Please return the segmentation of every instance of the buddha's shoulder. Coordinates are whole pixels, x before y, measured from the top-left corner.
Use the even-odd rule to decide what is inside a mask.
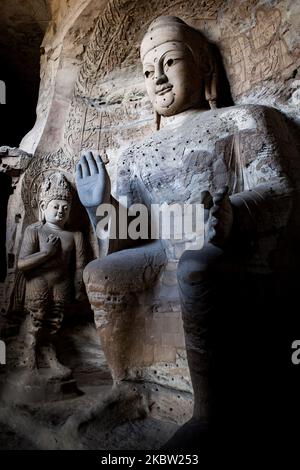
[[[42,228],[44,224],[42,221],[38,221],[33,223],[28,226],[27,227],[28,231],[29,230],[35,231],[38,230]]]
[[[42,228],[44,224],[40,221],[38,221],[36,222],[31,224],[26,227],[25,232],[26,235],[36,235]]]
[[[158,150],[165,141],[176,142],[176,137],[181,138],[186,132],[189,133],[194,129],[199,129],[199,133],[211,130],[214,133],[219,129],[233,128],[242,130],[245,129],[261,129],[269,124],[268,122],[280,119],[280,112],[274,108],[263,105],[251,104],[240,104],[227,107],[204,111],[194,112],[185,116],[176,126],[165,126],[160,130],[154,132],[142,141],[132,144],[123,152],[120,163],[125,167],[131,162],[148,157]]]
[[[265,105],[251,104],[242,104],[238,105],[235,105],[210,111],[212,113],[217,113],[221,115],[226,116],[226,115],[230,116],[234,114],[241,115],[239,114],[249,115],[254,117],[261,118],[268,116],[274,115],[278,115],[280,113],[276,109]]]
[[[222,131],[234,129],[236,131],[251,130],[262,131],[267,130],[272,124],[281,122],[283,118],[282,114],[274,108],[262,105],[250,104],[242,104],[228,107],[220,108],[199,113],[199,115],[195,114],[188,124],[188,128],[199,129],[199,132],[204,129],[211,130],[213,134],[219,131],[222,135]]]

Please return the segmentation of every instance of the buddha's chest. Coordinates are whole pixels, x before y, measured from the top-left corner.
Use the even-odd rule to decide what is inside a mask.
[[[259,122],[248,107],[233,107],[222,110],[209,111],[202,114],[198,112],[186,117],[174,126],[167,126],[140,144],[132,146],[122,160],[121,184],[119,186],[119,194],[129,194],[132,200],[144,201],[146,195],[149,202],[170,204],[178,202],[190,203],[199,202],[201,195],[201,191],[208,190],[212,193],[227,185],[231,194],[253,187],[255,175],[250,175],[248,168],[266,143],[264,134],[259,127]]]
[[[70,232],[63,230],[54,230],[49,227],[45,224],[42,229],[39,233],[38,237],[39,247],[41,251],[47,250],[49,243],[49,237],[53,236],[58,237],[59,241],[58,242],[58,252],[60,256],[68,258],[74,247],[74,240],[73,236]]]
[[[234,156],[234,143],[235,137],[229,132],[221,138],[202,131],[191,132],[188,128],[187,133],[177,134],[171,133],[161,140],[153,140],[149,145],[142,148],[142,156],[137,170],[140,183],[151,196],[152,200],[159,203],[165,202],[169,204],[173,202],[193,202],[198,201],[201,190],[208,190],[213,192],[225,185],[230,185],[234,170],[233,160]]]

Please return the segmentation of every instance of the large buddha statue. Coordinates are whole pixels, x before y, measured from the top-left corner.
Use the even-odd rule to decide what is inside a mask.
[[[201,33],[175,17],[159,17],[149,26],[141,45],[141,57],[147,91],[156,115],[157,131],[143,142],[129,147],[120,158],[116,198],[110,194],[110,180],[101,156],[87,151],[78,162],[76,183],[81,202],[85,206],[95,230],[100,219],[96,212],[99,205],[112,203],[116,211],[124,210],[117,200],[119,196],[127,196],[128,203],[159,204],[183,203],[188,204],[203,203],[205,207],[205,243],[201,249],[186,249],[179,259],[177,273],[188,360],[194,392],[194,418],[205,424],[218,410],[214,392],[221,384],[226,390],[226,380],[231,381],[230,367],[237,359],[240,347],[246,351],[245,334],[257,345],[261,338],[260,328],[264,322],[259,312],[250,309],[248,305],[259,305],[263,296],[276,291],[279,279],[292,269],[291,245],[295,226],[295,209],[298,198],[293,180],[296,170],[296,157],[284,118],[276,110],[258,105],[243,105],[218,108],[223,86],[219,79],[217,64],[210,45]],[[171,241],[120,239],[105,241],[98,232],[101,257],[88,264],[84,272],[84,279],[90,302],[100,329],[103,347],[115,381],[126,380],[128,361],[126,352],[131,330],[132,298],[152,285],[173,254]]]

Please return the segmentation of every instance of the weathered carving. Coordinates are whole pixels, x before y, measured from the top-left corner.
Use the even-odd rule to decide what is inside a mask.
[[[160,282],[168,279],[179,261],[178,279],[188,359],[195,397],[194,418],[204,425],[211,418],[211,371],[216,342],[215,332],[211,325],[214,321],[219,329],[221,303],[226,301],[228,279],[238,285],[238,278],[244,273],[267,276],[277,270],[285,270],[291,260],[283,256],[282,244],[289,245],[288,237],[283,242],[282,235],[293,221],[293,210],[298,198],[286,169],[289,155],[289,169],[297,167],[295,151],[284,122],[274,110],[258,106],[242,106],[214,109],[222,91],[222,84],[217,84],[218,72],[210,46],[200,33],[175,17],[161,17],[151,24],[142,42],[141,53],[147,90],[159,122],[161,116],[168,118],[162,129],[141,143],[130,147],[119,159],[118,195],[127,196],[129,203],[143,202],[148,208],[154,203],[192,203],[204,201],[206,209],[205,246],[200,250],[188,250],[186,233],[180,250],[174,242],[166,241],[165,248],[158,242],[132,248],[132,240],[118,240],[111,243],[107,258],[91,262],[84,271],[84,279],[113,377],[116,381],[132,377],[129,328],[138,294],[152,285],[160,275]],[[77,168],[77,186],[80,198],[86,208],[95,230],[100,219],[96,212],[99,204],[111,202],[118,212],[123,209],[110,194],[110,181],[101,157],[88,152],[83,155]],[[284,135],[284,153],[279,137]]]
[[[58,362],[54,347],[55,336],[61,325],[65,311],[71,300],[74,290],[76,299],[82,299],[82,272],[85,261],[82,233],[70,231],[64,227],[68,222],[71,206],[71,188],[65,177],[60,173],[56,172],[47,177],[42,184],[39,196],[39,208],[41,212],[41,221],[28,226],[24,234],[18,261],[18,268],[25,273],[26,281],[26,290],[25,305],[30,314],[30,325],[29,332],[31,339],[27,355],[27,366],[31,369],[49,367],[54,375],[65,377],[71,374],[70,370]],[[75,256],[75,273],[72,269],[72,256]]]
[[[145,88],[138,58],[140,40],[152,20],[159,15],[177,15],[204,32],[206,36],[220,47],[235,102],[274,105],[288,114],[297,115],[299,48],[297,41],[297,2],[286,0],[271,2],[260,0],[231,1],[111,0],[102,3],[97,0],[60,2],[54,11],[53,28],[49,28],[41,49],[41,81],[36,126],[23,142],[23,148],[35,154],[31,162],[27,157],[18,163],[3,152],[1,169],[16,181],[21,178],[8,204],[7,241],[8,266],[5,286],[0,284],[1,316],[7,348],[8,369],[12,370],[22,356],[23,336],[17,337],[19,324],[24,318],[24,276],[15,268],[25,228],[37,220],[39,209],[39,192],[43,179],[57,169],[73,182],[73,169],[81,151],[93,150],[109,161],[108,170],[112,184],[112,194],[117,198],[126,193],[129,202],[145,202],[145,195],[157,203],[183,201],[188,204],[204,200],[210,214],[212,198],[201,191],[210,191],[213,196],[220,187],[228,186],[227,208],[231,219],[229,202],[235,194],[241,194],[250,188],[253,195],[259,182],[272,181],[277,170],[274,161],[280,161],[280,167],[293,156],[293,149],[282,118],[269,108],[243,106],[209,112],[207,98],[214,98],[214,86],[206,86],[206,93],[201,94],[203,109],[180,113],[170,118],[162,118],[161,131],[151,137],[156,122]],[[258,195],[259,201],[254,205],[241,196],[250,209],[255,224],[241,216],[238,225],[235,211],[229,236],[225,248],[252,245],[250,259],[245,260],[245,250],[239,250],[237,274],[230,272],[234,256],[224,258],[224,274],[217,283],[218,249],[207,257],[215,282],[205,291],[192,285],[205,278],[210,283],[203,258],[194,252],[187,256],[187,239],[167,242],[153,254],[151,243],[143,248],[112,240],[108,258],[102,248],[102,262],[97,260],[86,270],[86,281],[90,283],[90,297],[95,309],[95,319],[109,363],[116,366],[115,379],[124,377],[146,381],[141,387],[156,389],[151,414],[182,423],[190,416],[191,394],[186,393],[186,408],[182,406],[185,392],[191,391],[178,292],[177,269],[180,257],[179,278],[189,349],[193,346],[191,331],[205,331],[207,315],[196,326],[190,319],[195,308],[185,300],[195,294],[196,311],[201,308],[201,291],[211,297],[211,312],[221,312],[222,336],[227,339],[223,352],[224,358],[230,343],[238,352],[254,344],[266,313],[249,307],[257,291],[247,279],[240,284],[240,268],[243,263],[254,273],[265,270],[264,277],[281,261],[277,229],[282,232],[281,243],[287,245],[286,226],[290,210],[289,195],[284,210],[281,196],[277,195],[278,208],[274,212]],[[67,347],[66,364],[85,369],[87,364],[78,357],[88,349],[85,333],[76,326],[78,345],[71,361],[67,360],[69,340],[74,332],[67,317],[59,341],[60,354]],[[209,366],[188,351],[192,370],[203,364],[201,386],[194,385],[198,414],[204,416],[203,403],[205,387],[205,374]],[[240,349],[228,332],[230,320],[235,314],[237,337],[248,337],[241,325],[245,317],[256,326]],[[95,334],[93,361],[95,368],[107,368]],[[81,321],[86,312],[77,304],[69,309],[71,324]],[[228,372],[233,361],[222,360],[227,375],[220,385],[237,393]],[[87,218],[78,217],[71,226],[88,231]],[[251,382],[260,382],[255,371],[248,374]],[[195,341],[206,341],[205,335],[195,334]],[[132,273],[127,267],[132,255]],[[240,289],[247,291],[247,296],[239,295]],[[162,389],[166,394],[161,407]],[[230,409],[225,400],[223,409]],[[250,402],[240,408],[249,408]],[[289,248],[286,253],[297,251]]]
[[[255,17],[256,23],[249,31],[236,37],[233,46],[231,43],[231,38],[227,38],[226,30],[224,30],[224,39],[223,46],[229,78],[232,84],[235,96],[239,96],[248,91],[255,85],[279,74],[282,75],[290,67],[296,63],[292,53],[288,49],[285,39],[280,35],[281,17],[281,12],[277,9],[268,10],[264,8],[257,8]],[[268,50],[268,56],[266,59],[266,50]]]
[[[109,148],[118,149],[122,140],[122,133],[128,141],[128,131],[119,123],[130,122],[135,139],[142,138],[151,132],[152,123],[151,110],[145,92],[144,86],[139,73],[134,77],[130,74],[128,82],[116,90],[115,85],[105,79],[114,69],[131,67],[138,61],[140,33],[140,17],[144,18],[143,22],[146,27],[153,19],[153,10],[159,15],[177,12],[186,17],[190,17],[201,23],[208,21],[216,21],[218,9],[223,2],[207,2],[194,0],[188,4],[182,0],[170,3],[156,0],[150,4],[135,1],[130,4],[121,0],[111,0],[97,21],[85,54],[75,87],[69,115],[65,126],[64,149],[66,153],[77,156],[82,151],[90,149]],[[122,129],[115,133],[116,124]]]

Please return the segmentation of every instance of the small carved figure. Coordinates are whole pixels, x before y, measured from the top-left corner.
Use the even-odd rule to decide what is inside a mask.
[[[61,364],[57,359],[54,341],[56,334],[61,326],[65,310],[71,299],[75,290],[75,300],[82,300],[83,294],[82,273],[85,259],[82,233],[68,230],[65,226],[69,219],[72,195],[71,187],[62,173],[54,172],[42,184],[39,200],[39,206],[42,216],[42,221],[29,225],[25,231],[18,261],[18,268],[25,273],[26,281],[25,305],[30,314],[30,324],[29,333],[31,337],[31,343],[28,351],[27,364],[30,369],[45,367],[51,368],[53,375],[65,377],[70,374],[70,370]]]

